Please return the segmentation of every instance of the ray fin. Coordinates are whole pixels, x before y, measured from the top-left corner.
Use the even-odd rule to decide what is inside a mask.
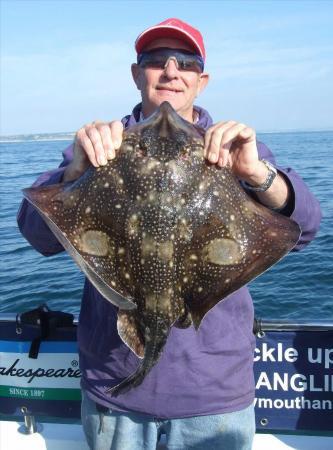
[[[125,296],[115,290],[101,278],[94,266],[98,265],[99,258],[95,257],[93,262],[85,257],[77,250],[66,235],[66,228],[60,228],[61,211],[63,207],[66,196],[70,195],[75,196],[75,192],[70,194],[66,190],[72,183],[62,183],[54,185],[24,189],[23,192],[24,197],[37,209],[51,230],[65,249],[78,265],[98,291],[108,300],[117,307],[128,310],[137,308],[131,300],[131,296]],[[52,208],[57,208],[57,216],[54,215]]]
[[[145,347],[144,338],[141,332],[136,311],[127,311],[120,310],[118,313],[117,327],[119,335],[125,344],[140,358],[144,358],[144,353]]]
[[[207,312],[223,299],[256,278],[284,257],[298,242],[301,231],[299,226],[296,222],[257,203],[253,202],[247,207],[251,208],[252,219],[255,230],[251,234],[251,238],[245,250],[237,243],[237,239],[210,238],[202,249],[201,258],[211,275],[209,283],[199,276],[197,283],[203,288],[200,294],[194,291],[188,295],[185,300],[196,330]],[[212,234],[214,229],[219,227],[218,208],[215,208],[217,212],[207,231]],[[196,233],[203,233],[199,228]],[[224,222],[224,216],[220,220]]]

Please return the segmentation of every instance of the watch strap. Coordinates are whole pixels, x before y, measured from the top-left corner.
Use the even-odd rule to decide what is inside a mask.
[[[259,160],[264,163],[268,170],[268,174],[265,181],[260,185],[258,186],[253,186],[248,183],[244,181],[242,181],[242,183],[243,187],[249,190],[256,192],[264,192],[268,190],[272,184],[274,180],[277,175],[277,171],[276,169],[271,163],[264,159]]]

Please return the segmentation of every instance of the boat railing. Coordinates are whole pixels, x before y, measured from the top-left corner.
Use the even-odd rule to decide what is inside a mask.
[[[323,319],[305,319],[299,320],[277,319],[255,318],[254,329],[259,328],[259,330],[268,331],[326,331],[333,330],[333,320]],[[17,313],[7,312],[2,312],[0,315],[0,322],[15,322],[17,319]],[[75,313],[74,314],[73,324],[77,325],[79,318],[79,314]]]

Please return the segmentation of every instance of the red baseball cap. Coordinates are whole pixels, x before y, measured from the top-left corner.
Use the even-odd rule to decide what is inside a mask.
[[[205,60],[205,49],[202,35],[201,35],[200,31],[194,28],[188,24],[176,18],[170,18],[162,22],[143,31],[137,38],[135,42],[135,48],[137,53],[141,53],[147,45],[155,39],[164,38],[174,38],[179,39],[191,45],[201,57]]]

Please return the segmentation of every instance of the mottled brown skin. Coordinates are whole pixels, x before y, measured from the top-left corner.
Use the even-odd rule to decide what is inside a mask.
[[[25,190],[24,194],[39,210],[60,241],[99,291],[111,302],[119,307],[118,320],[118,331],[123,341],[143,360],[137,371],[111,390],[113,395],[118,395],[141,383],[144,377],[158,360],[172,326],[187,327],[193,324],[197,330],[206,313],[224,298],[266,270],[291,250],[299,238],[300,230],[295,222],[256,203],[246,194],[228,168],[219,168],[206,162],[203,156],[203,132],[184,120],[165,102],[149,119],[125,131],[122,145],[116,157],[105,166],[88,169],[82,177],[72,183]]]

